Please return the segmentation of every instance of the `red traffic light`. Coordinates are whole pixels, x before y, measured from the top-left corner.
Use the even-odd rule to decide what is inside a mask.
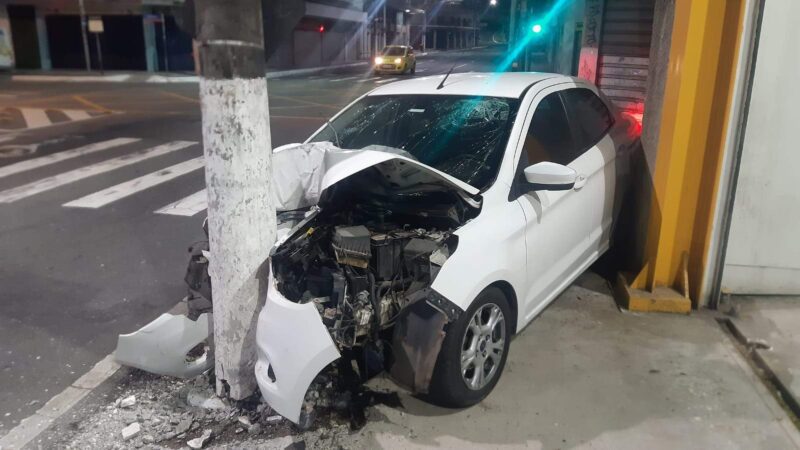
[[[320,25],[318,29],[319,32],[322,33],[325,31],[325,27],[324,25]]]

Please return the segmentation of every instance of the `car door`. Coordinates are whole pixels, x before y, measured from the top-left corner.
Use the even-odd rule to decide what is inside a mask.
[[[590,258],[599,256],[608,248],[612,226],[614,205],[616,200],[617,181],[616,146],[609,133],[615,121],[608,108],[595,92],[585,87],[576,87],[562,91],[561,93],[573,131],[573,135],[578,143],[578,151],[573,161],[568,165],[586,177],[585,184],[581,189],[582,195],[587,202],[586,208],[582,212],[582,218],[589,227],[585,240],[581,245],[585,255]]]
[[[517,169],[514,194],[526,217],[525,241],[527,258],[526,267],[525,321],[529,320],[540,311],[597,257],[596,249],[592,250],[592,232],[596,227],[595,218],[602,207],[594,204],[604,197],[605,193],[598,194],[594,189],[605,187],[602,171],[605,164],[601,151],[593,146],[585,148],[586,140],[575,133],[579,128],[571,123],[561,94],[574,84],[566,84],[543,90],[530,112]],[[548,161],[566,165],[576,170],[578,177],[574,188],[566,191],[533,191],[526,188],[522,170],[526,167],[542,161]]]

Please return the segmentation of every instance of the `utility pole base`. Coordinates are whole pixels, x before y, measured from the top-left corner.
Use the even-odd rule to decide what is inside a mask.
[[[683,314],[690,314],[692,309],[692,303],[690,298],[673,289],[665,287],[657,287],[651,291],[631,287],[627,276],[618,272],[614,285],[614,296],[617,302],[622,308],[635,312],[657,312]]]

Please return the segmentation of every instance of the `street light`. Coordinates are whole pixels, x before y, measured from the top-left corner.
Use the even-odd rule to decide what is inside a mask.
[[[496,6],[498,2],[497,0],[490,0],[489,4],[491,5],[489,6]]]

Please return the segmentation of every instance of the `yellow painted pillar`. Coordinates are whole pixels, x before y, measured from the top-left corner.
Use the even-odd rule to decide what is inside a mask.
[[[713,212],[724,147],[725,126],[729,114],[735,74],[735,65],[743,21],[745,0],[677,0],[675,10],[657,153],[652,183],[653,190],[645,254],[645,266],[636,277],[620,277],[618,292],[629,310],[689,313],[692,307],[691,298],[697,298],[705,264],[706,251],[710,243]]]

